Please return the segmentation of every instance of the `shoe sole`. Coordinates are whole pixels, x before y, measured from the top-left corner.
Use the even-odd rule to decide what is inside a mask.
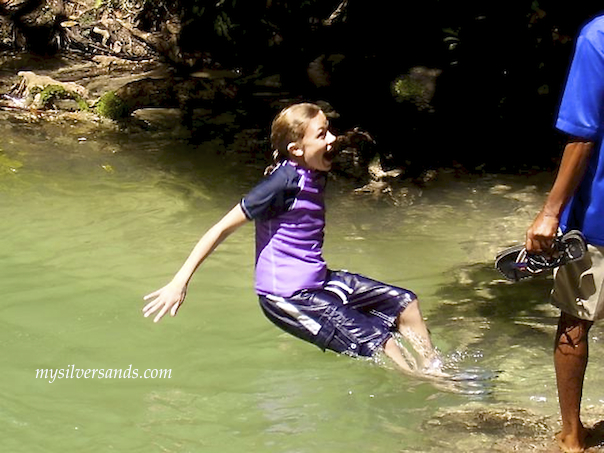
[[[530,266],[526,260],[519,260],[519,255],[525,251],[525,247],[521,245],[514,246],[504,250],[497,255],[495,261],[495,268],[506,278],[514,282],[540,274],[543,270],[550,269],[582,259],[588,249],[584,238],[581,232],[577,230],[571,230],[560,237],[559,241],[562,257],[555,265],[549,265],[531,260]]]

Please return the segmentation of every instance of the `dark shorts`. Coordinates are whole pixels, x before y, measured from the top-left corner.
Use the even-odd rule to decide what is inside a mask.
[[[396,329],[396,320],[399,315],[416,297],[414,292],[344,271],[330,271],[323,289],[301,291],[288,298],[269,295],[259,295],[260,305],[264,313],[272,322],[283,330],[297,337],[314,344],[324,350],[329,349],[336,352],[359,356],[370,356],[390,338],[392,331]]]

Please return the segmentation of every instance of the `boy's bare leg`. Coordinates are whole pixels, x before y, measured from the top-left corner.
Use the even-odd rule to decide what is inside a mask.
[[[413,357],[410,357],[405,354],[398,345],[393,337],[390,337],[383,346],[384,352],[402,371],[408,374],[413,375],[417,375],[417,365]]]
[[[555,437],[561,449],[566,452],[584,452],[587,432],[580,419],[580,411],[583,383],[588,360],[588,333],[593,323],[589,321],[582,320],[570,315],[562,313],[560,317],[555,341],[554,360],[562,422],[562,431]]]
[[[420,356],[422,360],[421,367],[425,368],[430,366],[434,360],[439,360],[438,354],[433,346],[429,332],[425,323],[420,309],[418,300],[414,299],[399,315],[397,327],[401,335],[411,343],[416,351]]]

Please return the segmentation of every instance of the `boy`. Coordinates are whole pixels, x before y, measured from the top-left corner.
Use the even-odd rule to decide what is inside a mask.
[[[198,267],[228,235],[250,220],[256,222],[256,289],[263,312],[278,327],[321,348],[355,356],[371,356],[381,348],[404,372],[417,375],[440,372],[440,360],[432,344],[415,296],[412,292],[344,271],[330,271],[322,257],[325,220],[324,191],[327,171],[331,170],[335,137],[329,130],[327,118],[321,109],[314,104],[302,103],[285,108],[272,122],[271,137],[276,165],[268,169],[269,173],[257,186],[201,238],[181,268],[169,284],[143,298],[149,302],[143,309],[145,317],[155,314],[155,323],[169,312],[174,317],[184,300],[188,283]],[[411,341],[419,357],[419,365],[401,350],[391,333],[396,330]]]

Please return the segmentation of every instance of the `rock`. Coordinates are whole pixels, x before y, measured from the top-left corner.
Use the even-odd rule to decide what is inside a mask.
[[[408,73],[397,78],[392,86],[393,93],[396,99],[400,102],[408,102],[415,105],[418,110],[432,110],[431,102],[436,90],[436,83],[437,79],[441,74],[443,70],[418,66],[411,69]]]
[[[322,55],[318,57],[309,64],[307,70],[307,74],[310,81],[317,87],[327,87],[331,85],[331,77],[337,65],[341,63],[345,58],[345,56],[341,54],[335,54],[331,55]]]
[[[74,99],[57,99],[53,101],[54,107],[59,110],[66,111],[77,111],[81,110],[81,104],[80,104]]]
[[[71,102],[61,104],[72,110],[77,104],[77,110],[87,109],[88,91],[82,86],[73,82],[62,82],[54,79],[48,76],[40,75],[30,71],[20,71],[17,75],[23,79],[11,90],[11,95],[17,97],[14,102],[22,107],[32,107],[36,109],[55,108],[59,108],[57,104],[58,100],[71,100]]]
[[[27,97],[36,91],[42,90],[50,85],[62,86],[66,91],[76,93],[80,96],[86,98],[88,95],[88,91],[82,86],[73,82],[61,82],[50,77],[42,75],[37,75],[36,73],[29,71],[19,71],[18,76],[23,78],[17,89],[17,91],[12,94],[17,94],[23,97]]]

